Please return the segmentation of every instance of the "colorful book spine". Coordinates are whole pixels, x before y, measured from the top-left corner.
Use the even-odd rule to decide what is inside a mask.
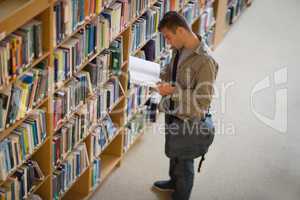
[[[101,161],[101,160],[102,159],[98,158],[93,161],[92,169],[91,178],[91,184],[94,189],[98,184],[99,186],[99,184],[101,180],[101,166],[102,168]]]

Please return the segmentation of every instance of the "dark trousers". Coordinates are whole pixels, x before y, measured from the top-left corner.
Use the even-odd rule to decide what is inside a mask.
[[[193,187],[194,177],[194,160],[192,159],[185,159],[171,158],[170,160],[170,164],[169,173],[171,180],[175,187],[175,191],[172,195],[172,200],[189,200],[191,192]]]

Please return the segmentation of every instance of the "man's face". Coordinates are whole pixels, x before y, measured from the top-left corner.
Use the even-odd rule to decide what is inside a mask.
[[[183,38],[181,33],[180,28],[177,28],[175,32],[172,31],[172,30],[165,28],[164,27],[161,31],[161,32],[166,40],[167,44],[171,45],[171,47],[176,49],[180,49],[184,46],[183,45],[184,38]]]

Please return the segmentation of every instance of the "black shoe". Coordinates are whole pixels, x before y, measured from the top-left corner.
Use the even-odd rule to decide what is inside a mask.
[[[160,191],[175,191],[175,187],[174,183],[169,180],[170,181],[158,181],[154,182],[153,187]]]

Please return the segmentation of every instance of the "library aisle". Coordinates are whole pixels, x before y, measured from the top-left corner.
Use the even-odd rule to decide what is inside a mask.
[[[209,154],[208,154],[201,174],[196,174],[194,187],[191,199],[216,200],[263,199],[282,200],[280,199],[298,200],[300,195],[300,145],[299,126],[296,126],[300,101],[298,77],[300,72],[300,65],[299,54],[300,50],[299,39],[300,25],[298,21],[300,17],[300,5],[298,0],[280,1],[265,0],[261,2],[257,0],[241,17],[229,32],[224,40],[214,53],[220,64],[220,71],[217,84],[218,89],[222,88],[222,84],[227,87],[224,113],[218,112],[216,119],[218,123],[218,134]],[[150,189],[152,184],[156,179],[167,178],[168,162],[163,152],[164,138],[163,134],[157,134],[160,123],[156,123],[128,153],[119,169],[114,171],[111,176],[95,194],[91,199],[96,200],[117,200],[121,199],[134,200],[145,200],[164,199]],[[261,113],[267,113],[269,117],[274,115],[275,99],[275,92],[288,88],[288,124],[286,133],[281,133],[270,127],[257,117]],[[251,108],[250,95],[255,85],[270,75],[270,88],[255,94],[253,98],[254,109]],[[285,73],[285,67],[288,73],[288,82],[274,87],[274,73],[281,69],[280,73]],[[215,100],[215,104],[220,106],[220,98]]]

